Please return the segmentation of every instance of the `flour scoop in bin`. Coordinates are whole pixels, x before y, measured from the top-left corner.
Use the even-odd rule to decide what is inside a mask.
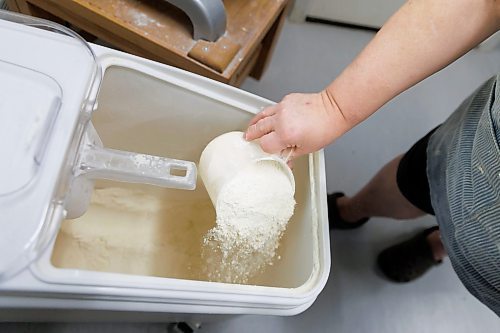
[[[81,144],[79,155],[76,162],[73,182],[65,206],[67,213],[67,218],[71,219],[79,217],[85,213],[89,205],[95,179],[105,179],[122,182],[147,184],[170,188],[194,190],[196,186],[197,169],[195,163],[186,161],[130,152],[104,148],[102,143],[93,125],[89,122]],[[172,172],[183,174],[184,175],[176,175]]]

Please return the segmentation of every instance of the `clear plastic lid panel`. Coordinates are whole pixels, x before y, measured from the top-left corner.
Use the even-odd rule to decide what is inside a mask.
[[[72,176],[72,167],[85,126],[90,117],[101,80],[101,71],[91,47],[70,29],[48,21],[0,10],[0,231],[0,281],[11,277],[38,257],[54,237],[63,214],[63,204]]]
[[[0,61],[0,72],[2,76],[0,83],[0,126],[2,154],[0,161],[0,196],[5,196],[13,193],[27,186],[37,173],[39,166],[43,160],[46,145],[50,137],[51,130],[60,108],[62,97],[62,90],[55,80],[42,73],[12,64]]]

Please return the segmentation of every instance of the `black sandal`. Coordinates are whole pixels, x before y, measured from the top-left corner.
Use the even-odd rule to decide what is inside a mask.
[[[365,224],[369,219],[368,217],[363,218],[355,222],[348,222],[344,220],[340,217],[339,210],[337,203],[337,199],[345,196],[345,194],[340,192],[336,192],[327,196],[328,209],[329,223],[329,229],[340,229],[345,230],[358,228]]]
[[[401,283],[412,281],[421,276],[432,267],[441,263],[443,261],[436,261],[433,256],[432,250],[427,240],[427,236],[439,228],[436,226],[424,230],[406,241],[390,247],[384,250],[378,255],[377,262],[378,267],[386,277],[392,281]]]

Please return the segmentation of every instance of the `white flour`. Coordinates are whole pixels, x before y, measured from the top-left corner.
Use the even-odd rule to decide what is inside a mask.
[[[216,210],[217,217],[216,226],[207,233],[204,240],[204,249],[203,256],[206,262],[206,274],[210,280],[231,283],[245,283],[268,265],[272,265],[280,239],[290,218],[293,214],[295,204],[294,191],[287,176],[278,164],[270,162],[260,162],[252,165],[242,171],[223,188],[219,195]]]
[[[87,212],[80,218],[63,222],[54,247],[51,261],[57,267],[161,277],[200,280],[206,280],[201,268],[204,264],[201,257],[203,238],[209,228],[213,225],[215,214],[211,201],[207,198],[192,200],[186,190],[180,193],[157,188],[136,188],[130,185],[129,188],[111,187],[94,190],[91,203]]]

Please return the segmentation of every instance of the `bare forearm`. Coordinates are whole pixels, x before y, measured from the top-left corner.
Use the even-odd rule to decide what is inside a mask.
[[[260,145],[266,152],[275,153],[294,146],[294,157],[318,150],[330,143],[369,116],[398,94],[451,63],[500,28],[500,0],[410,0],[389,20],[369,44],[335,81],[319,93],[311,94],[290,94],[277,104],[266,108],[253,118],[246,133],[246,140],[259,139]]]
[[[500,1],[485,0],[410,0],[387,22],[363,51],[325,91],[337,105],[341,112],[346,131],[372,114],[395,96],[446,66],[467,52],[500,28]]]

